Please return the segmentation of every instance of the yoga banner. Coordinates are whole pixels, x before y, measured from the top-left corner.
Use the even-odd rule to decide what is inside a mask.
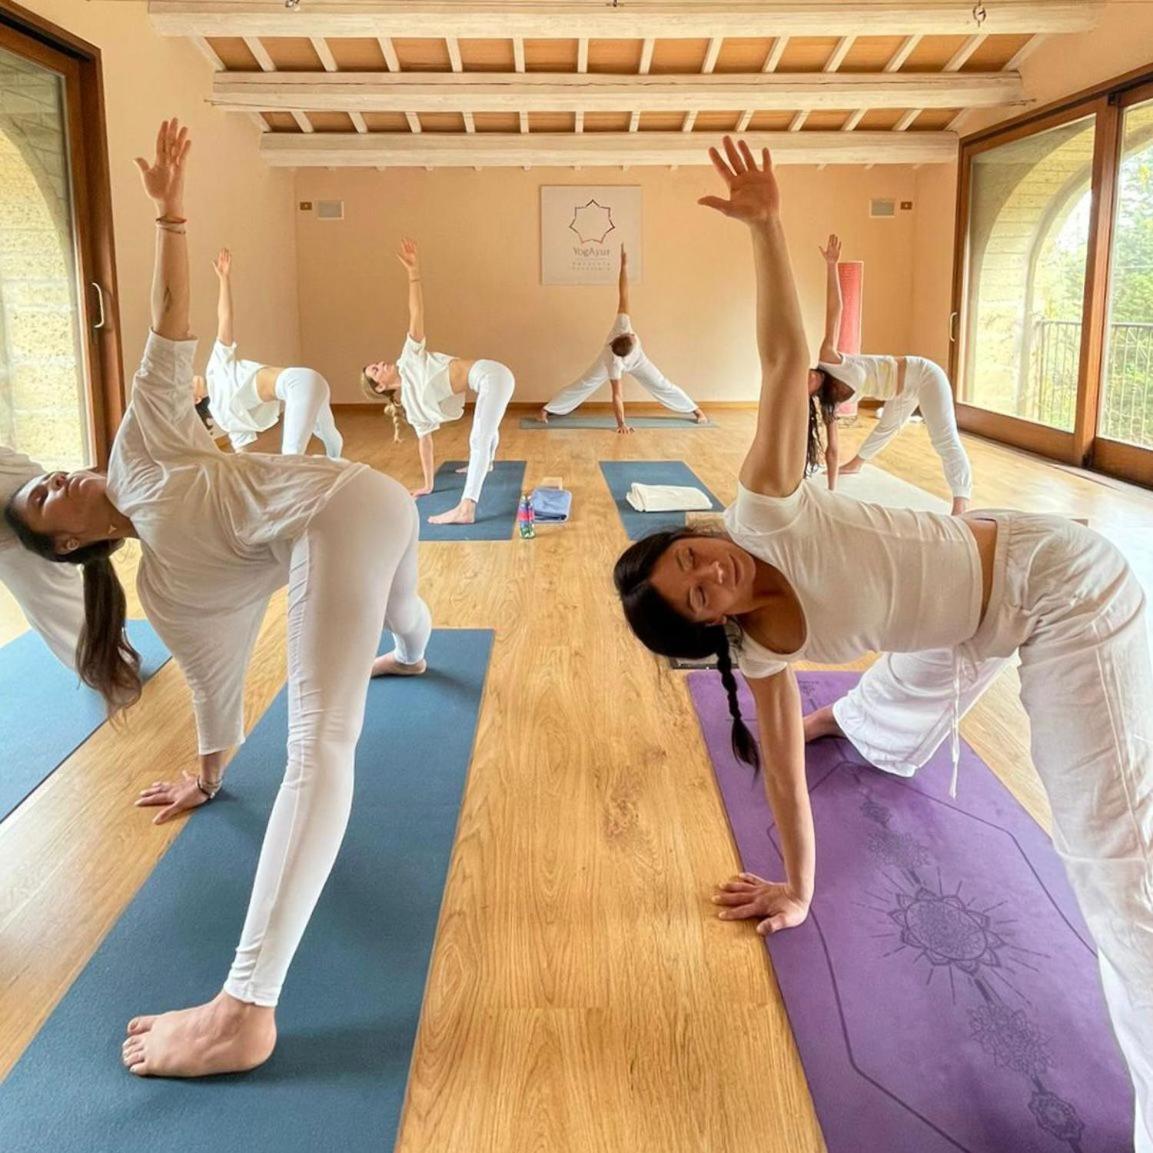
[[[630,283],[637,284],[643,280],[643,261],[641,223],[642,200],[640,187],[619,185],[597,186],[541,186],[541,283],[547,285],[616,285],[619,271],[619,252],[623,243],[627,252]]]

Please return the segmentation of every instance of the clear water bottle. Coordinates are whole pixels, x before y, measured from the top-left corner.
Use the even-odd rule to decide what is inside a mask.
[[[535,518],[529,494],[522,494],[518,510],[517,521],[521,538],[528,539],[535,537]]]

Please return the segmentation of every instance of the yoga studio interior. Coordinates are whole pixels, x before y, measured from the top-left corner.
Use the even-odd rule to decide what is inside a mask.
[[[1153,432],[1153,0],[0,0],[0,1153],[1153,1153]]]

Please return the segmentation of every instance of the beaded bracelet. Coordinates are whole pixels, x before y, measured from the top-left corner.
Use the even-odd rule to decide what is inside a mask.
[[[207,801],[211,801],[219,792],[222,786],[219,782],[212,786],[205,785],[201,777],[197,775],[196,782],[196,786],[201,793],[205,796]]]

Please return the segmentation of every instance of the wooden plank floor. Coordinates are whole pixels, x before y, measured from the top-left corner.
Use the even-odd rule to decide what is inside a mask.
[[[771,969],[751,926],[720,923],[708,900],[713,884],[736,869],[734,850],[681,675],[664,670],[628,636],[611,590],[611,565],[626,541],[596,462],[608,458],[684,458],[723,501],[733,497],[737,470],[752,433],[752,412],[719,408],[716,430],[645,430],[623,439],[610,431],[522,432],[511,414],[502,431],[501,456],[528,460],[527,483],[559,473],[576,495],[574,523],[542,530],[535,541],[422,545],[422,590],[440,627],[494,627],[497,637],[414,1060],[399,1149],[407,1153],[688,1153],[814,1153],[824,1148]],[[0,1075],[8,1071],[181,827],[156,828],[130,801],[146,783],[195,767],[193,727],[181,673],[171,663],[151,683],[123,729],[101,729],[0,827]],[[1105,485],[991,444],[970,439],[978,503],[1090,517],[1094,526],[1137,537],[1153,528],[1153,497],[1135,489]],[[1048,811],[1027,757],[1027,730],[1010,669],[966,720],[964,733],[1042,822]],[[415,441],[393,446],[390,425],[374,413],[340,413],[347,453],[414,483],[418,475]],[[248,724],[252,726],[284,682],[283,593],[271,607],[254,656],[247,691]],[[943,497],[945,486],[922,426],[911,426],[887,450],[881,462],[892,472]],[[464,421],[437,436],[441,459],[467,453]],[[0,642],[24,628],[9,599],[0,599]],[[866,416],[844,438],[855,445],[872,424]],[[141,971],[141,1010],[154,1007]]]

